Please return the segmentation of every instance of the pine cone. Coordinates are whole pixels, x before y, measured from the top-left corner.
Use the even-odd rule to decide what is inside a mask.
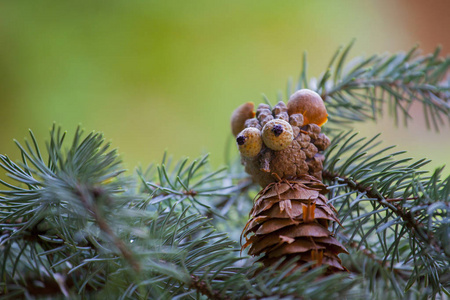
[[[328,229],[330,221],[339,223],[334,207],[327,203],[327,198],[324,196],[327,192],[326,186],[321,182],[324,156],[322,152],[330,145],[330,140],[321,131],[321,127],[327,120],[327,113],[322,100],[317,93],[307,90],[300,90],[293,95],[286,105],[280,101],[271,111],[268,104],[259,104],[256,113],[243,122],[232,117],[232,128],[244,125],[246,129],[237,135],[237,142],[240,146],[242,161],[246,172],[252,176],[253,180],[264,188],[259,194],[250,213],[250,219],[242,233],[246,239],[243,249],[250,246],[249,254],[257,256],[262,254],[261,261],[267,266],[271,266],[281,258],[286,257],[285,263],[296,256],[299,267],[308,262],[315,261],[315,265],[327,265],[327,273],[346,271],[337,254],[349,252],[333,236]],[[259,148],[248,155],[246,148],[241,146],[245,130],[261,132],[261,141],[253,141]]]
[[[266,267],[275,263],[284,256],[288,258],[299,257],[296,265],[300,266],[311,261],[317,261],[316,265],[327,265],[327,274],[346,270],[338,256],[339,253],[348,253],[346,249],[336,240],[328,229],[330,220],[340,223],[335,214],[335,209],[331,204],[327,204],[327,198],[323,195],[328,191],[322,182],[312,176],[306,175],[300,179],[292,180],[283,180],[271,183],[259,193],[250,214],[250,218],[244,229],[243,234],[246,239],[243,249],[251,245],[248,254],[255,255],[265,254],[260,260]]]

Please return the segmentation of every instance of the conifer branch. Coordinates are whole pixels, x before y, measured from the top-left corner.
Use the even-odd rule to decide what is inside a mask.
[[[442,178],[439,169],[430,175],[420,169],[429,161],[403,158],[403,151],[391,152],[392,146],[379,150],[377,137],[367,140],[351,132],[333,134],[333,141],[326,154],[323,177],[329,184],[329,200],[339,211],[343,227],[335,227],[334,232],[349,248],[350,255],[341,259],[355,273],[323,276],[324,268],[309,269],[310,265],[302,265],[298,270],[295,260],[276,263],[273,268],[264,268],[240,252],[237,241],[256,192],[252,183],[243,173],[242,168],[231,165],[232,172],[209,169],[206,156],[194,161],[183,159],[174,163],[166,153],[160,165],[137,171],[136,179],[123,176],[116,150],[111,151],[99,133],[85,135],[78,129],[71,144],[66,148],[66,133],[53,126],[45,154],[41,151],[34,135],[24,145],[17,142],[22,158],[22,162],[14,162],[4,155],[0,155],[0,166],[9,175],[9,180],[0,182],[4,189],[0,191],[0,295],[9,298],[42,297],[87,297],[132,299],[165,298],[254,299],[281,298],[300,299],[369,298],[375,293],[386,294],[386,298],[421,297],[435,297],[449,292],[450,244],[449,236],[450,210],[450,177]],[[389,103],[392,113],[401,112],[407,120],[412,103],[421,102],[429,122],[438,128],[450,114],[450,86],[448,80],[450,58],[439,58],[439,48],[431,55],[420,56],[416,48],[405,54],[381,55],[346,63],[351,45],[334,55],[326,72],[315,81],[307,78],[306,61],[297,88],[313,88],[322,95],[327,106],[331,123],[374,120],[384,111],[383,103]],[[293,86],[288,86],[288,94],[293,94]]]
[[[408,199],[386,199],[380,194],[373,191],[372,187],[368,186],[364,186],[358,182],[340,174],[331,172],[324,170],[323,173],[323,178],[330,181],[334,181],[336,180],[343,184],[345,184],[351,189],[364,194],[369,198],[374,199],[384,207],[390,210],[403,220],[410,229],[411,230],[411,234],[417,236],[420,240],[433,246],[435,251],[439,253],[443,252],[438,242],[435,238],[432,232],[428,231],[425,237],[423,233],[425,231],[426,225],[416,218],[415,214],[398,204],[390,204],[388,200],[403,201]],[[407,198],[417,200],[419,197]],[[444,205],[450,207],[449,203],[444,203]],[[449,258],[450,260],[450,254],[445,254]],[[425,205],[431,205],[430,203]]]
[[[440,57],[440,47],[436,48],[435,52],[429,55],[421,56],[417,46],[406,53],[399,53],[392,55],[374,55],[368,58],[359,57],[347,63],[347,57],[353,45],[353,41],[345,48],[339,48],[333,56],[325,72],[319,78],[308,83],[306,60],[304,55],[303,68],[296,89],[310,88],[318,92],[327,105],[330,123],[347,123],[351,121],[364,121],[370,119],[377,119],[383,111],[383,103],[389,103],[389,109],[398,122],[399,114],[403,115],[405,125],[410,118],[409,111],[414,102],[419,102],[423,104],[423,109],[428,128],[432,125],[437,129],[445,123],[443,117],[450,121],[450,80],[448,76],[450,68],[450,56]],[[292,93],[292,89],[288,87],[288,93]]]
[[[86,209],[94,218],[96,222],[99,227],[114,243],[121,253],[123,257],[127,260],[136,272],[139,272],[141,268],[139,264],[136,260],[131,252],[124,243],[123,241],[116,236],[111,228],[106,221],[101,215],[99,210],[95,202],[97,199],[90,200],[90,198],[87,193],[82,187],[78,185],[77,188],[76,193],[80,198],[81,202]],[[96,189],[95,194],[95,198],[100,198],[105,197],[104,192],[99,189]],[[108,201],[108,199],[105,200]]]
[[[358,139],[357,135],[347,131],[336,136],[326,154],[325,170],[323,174],[324,179],[331,183],[331,202],[338,206],[343,217],[344,235],[347,243],[362,249],[373,249],[379,254],[371,253],[377,257],[382,257],[382,265],[394,271],[396,263],[410,267],[409,275],[406,279],[401,271],[399,275],[406,287],[410,287],[415,281],[421,282],[429,280],[434,292],[447,290],[448,285],[437,277],[430,277],[423,269],[441,274],[450,266],[450,251],[448,251],[446,239],[441,233],[446,231],[450,208],[449,202],[450,178],[440,179],[440,168],[430,177],[425,176],[425,172],[419,168],[428,162],[423,160],[411,163],[411,158],[398,158],[403,152],[387,153],[392,147],[379,150],[374,150],[378,144],[375,137],[366,142],[364,138]],[[400,248],[405,243],[409,243],[412,248]],[[396,294],[403,297],[403,292],[399,288]]]
[[[227,300],[231,299],[227,296],[222,296],[220,292],[218,291],[211,290],[204,281],[201,281],[199,277],[194,275],[191,275],[191,286],[203,295],[208,297],[208,299],[217,300]]]

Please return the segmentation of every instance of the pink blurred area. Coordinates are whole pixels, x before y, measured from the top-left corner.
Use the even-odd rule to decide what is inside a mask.
[[[400,9],[405,9],[405,24],[416,38],[421,47],[426,52],[432,52],[437,45],[441,45],[443,49],[443,54],[448,54],[450,51],[450,37],[448,33],[450,26],[450,18],[448,17],[450,12],[450,2],[445,0],[439,0],[430,2],[414,0],[415,1],[400,0]]]

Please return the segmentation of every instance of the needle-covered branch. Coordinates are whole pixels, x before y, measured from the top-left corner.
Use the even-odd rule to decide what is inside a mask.
[[[5,156],[0,156],[1,166],[12,180],[1,183],[6,188],[0,192],[0,277],[0,296],[14,298],[39,297],[75,297],[81,294],[99,298],[197,298],[203,295],[212,299],[259,299],[267,296],[302,295],[308,298],[319,294],[322,284],[330,286],[335,296],[342,295],[352,287],[353,282],[335,277],[316,283],[320,270],[313,274],[292,271],[293,266],[287,265],[279,271],[257,272],[259,266],[240,253],[237,241],[229,238],[226,233],[217,229],[212,221],[203,215],[211,214],[215,219],[220,212],[225,212],[229,202],[239,201],[232,194],[245,194],[251,185],[245,180],[235,186],[222,170],[209,172],[206,157],[191,163],[183,159],[170,168],[170,158],[165,158],[162,164],[154,168],[155,172],[138,172],[140,187],[131,178],[123,177],[115,151],[109,151],[100,134],[88,134],[84,139],[80,130],[76,132],[73,142],[64,149],[65,133],[54,126],[47,150],[49,159],[45,162],[33,135],[31,144],[18,145],[23,157],[22,163],[15,163]],[[296,281],[300,279],[306,284],[299,286]]]
[[[450,59],[440,57],[439,48],[434,54],[420,56],[416,48],[409,52],[392,55],[378,55],[346,62],[351,45],[335,54],[324,74],[314,81],[307,77],[306,56],[299,84],[288,86],[288,95],[301,88],[312,88],[323,96],[328,112],[329,122],[333,127],[333,141],[326,154],[323,177],[329,186],[328,200],[337,210],[342,226],[335,225],[331,235],[345,246],[350,254],[342,258],[342,264],[352,272],[323,276],[325,269],[318,267],[308,271],[315,261],[299,266],[295,260],[276,262],[274,266],[265,268],[240,250],[239,236],[245,224],[257,190],[237,162],[226,169],[212,170],[208,164],[206,156],[194,161],[184,159],[175,162],[165,154],[162,162],[145,170],[138,170],[135,175],[124,176],[116,150],[111,150],[100,133],[83,134],[79,129],[68,144],[66,132],[53,126],[45,151],[41,150],[34,135],[30,132],[31,140],[24,143],[17,142],[22,160],[16,163],[4,155],[0,155],[0,167],[9,178],[0,182],[0,297],[5,299],[79,297],[105,299],[359,299],[381,295],[385,298],[435,298],[449,293],[450,243],[450,177],[442,178],[440,169],[430,175],[420,168],[429,161],[406,158],[403,151],[392,152],[392,147],[378,148],[377,138],[365,140],[352,132],[337,134],[337,123],[377,119],[388,104],[395,117],[400,112],[407,120],[413,103],[422,103],[429,123],[439,128],[450,115],[448,74]]]
[[[310,81],[307,74],[307,66],[306,55],[304,56],[303,67],[296,89],[309,88],[317,91],[322,97],[326,104],[330,123],[347,123],[355,121],[365,121],[371,119],[377,119],[384,110],[384,104],[387,103],[390,111],[397,121],[402,114],[405,124],[411,117],[409,113],[414,102],[422,103],[425,117],[428,126],[433,126],[437,129],[450,121],[450,84],[448,75],[450,68],[450,57],[441,57],[439,46],[433,54],[421,55],[417,47],[412,48],[409,52],[405,53],[374,55],[367,58],[359,57],[347,62],[348,55],[353,45],[353,41],[345,48],[339,48],[330,61],[326,71],[318,78]],[[288,94],[293,93],[292,88],[288,86]]]
[[[343,222],[343,237],[351,245],[357,244],[357,249],[371,249],[373,256],[381,259],[391,270],[400,264],[404,268],[408,268],[408,282],[402,283],[409,288],[416,280],[420,286],[427,280],[435,292],[448,289],[448,282],[441,281],[438,277],[431,275],[435,272],[442,275],[450,266],[450,252],[448,248],[448,237],[443,232],[448,232],[448,222],[450,218],[449,192],[450,188],[450,177],[441,180],[440,168],[430,178],[419,168],[427,162],[425,160],[414,162],[409,158],[401,158],[402,152],[389,153],[391,148],[377,149],[376,137],[366,142],[364,138],[358,139],[357,134],[348,133],[337,135],[328,152],[323,176],[331,185],[332,201],[334,205],[339,207]],[[402,291],[397,296],[403,295]]]

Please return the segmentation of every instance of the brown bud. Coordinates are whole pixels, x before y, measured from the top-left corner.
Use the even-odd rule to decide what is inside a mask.
[[[314,124],[309,124],[307,125],[302,127],[301,129],[307,132],[311,139],[317,139],[321,131],[321,129],[318,125]]]
[[[268,115],[268,116],[263,117],[265,118],[260,119],[260,125],[263,126],[264,126],[269,122],[275,119],[274,118],[272,115]]]
[[[287,107],[285,103],[281,101],[277,103],[272,110],[274,115],[277,115],[284,112],[287,112]]]
[[[281,119],[287,122],[289,122],[289,116],[287,112],[282,112],[280,113],[275,116],[277,119]]]
[[[327,120],[328,115],[324,104],[322,99],[319,94],[311,90],[307,89],[302,89],[292,94],[287,104],[289,116],[298,113],[303,114],[304,118],[304,124],[309,124],[313,123],[322,126]]]
[[[270,106],[266,104],[259,104],[257,109],[256,112],[256,117],[260,117],[258,116],[262,113],[272,114],[271,109],[270,111]]]
[[[307,158],[311,158],[315,156],[314,155],[318,152],[317,148],[313,145],[315,144],[309,143],[307,147],[306,148],[302,148],[302,149],[305,153]]]
[[[297,114],[293,114],[289,116],[289,122],[292,126],[296,126],[300,127],[303,126],[304,121],[303,116],[303,115],[299,113]]]
[[[259,122],[258,119],[254,118],[250,118],[252,119],[247,119],[245,122],[245,128],[252,127],[256,128],[260,130],[262,129],[262,127]]]
[[[234,136],[237,136],[245,127],[245,121],[254,117],[255,115],[254,109],[254,105],[252,102],[248,102],[238,107],[233,113],[231,117],[231,130]]]
[[[318,148],[318,150],[322,151],[326,149],[327,149],[331,142],[330,140],[325,134],[321,133],[317,136],[319,137],[314,141],[314,145]]]

